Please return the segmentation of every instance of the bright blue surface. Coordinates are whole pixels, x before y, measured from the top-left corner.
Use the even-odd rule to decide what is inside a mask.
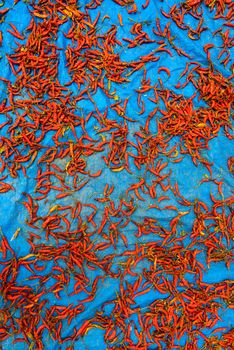
[[[116,204],[121,197],[125,199],[125,191],[132,184],[138,182],[140,178],[144,176],[144,165],[140,170],[132,165],[133,174],[129,174],[126,170],[116,173],[111,171],[106,167],[102,157],[109,152],[106,145],[105,151],[87,158],[87,168],[92,174],[103,168],[101,176],[97,178],[90,178],[88,185],[70,197],[59,200],[54,199],[57,193],[51,191],[46,200],[41,200],[39,212],[41,216],[46,215],[54,204],[73,204],[78,200],[84,203],[93,203],[100,208],[94,220],[99,223],[102,218],[105,203],[98,203],[94,198],[101,198],[106,183],[116,186],[111,196]],[[8,239],[18,257],[22,257],[28,254],[30,248],[27,240],[29,228],[25,223],[28,213],[22,203],[24,199],[22,192],[26,192],[35,197],[34,191],[36,184],[37,161],[35,161],[27,171],[27,178],[20,172],[18,178],[14,179],[7,177],[8,182],[14,186],[15,190],[0,195],[0,224],[3,233]],[[109,14],[110,18],[99,24],[100,32],[105,32],[115,23],[118,27],[118,40],[124,37],[131,38],[130,30],[133,22],[128,18],[132,18],[135,22],[148,21],[143,27],[152,40],[156,38],[151,29],[155,27],[155,18],[160,17],[162,29],[168,21],[160,12],[161,7],[167,12],[176,1],[150,1],[149,7],[143,11],[141,7],[142,1],[136,0],[139,9],[138,13],[129,15],[125,8],[120,7],[112,1],[104,0],[101,6],[95,10],[89,10],[93,20],[100,10],[100,19]],[[197,198],[211,206],[210,192],[219,197],[216,188],[212,182],[199,183],[201,179],[207,176],[208,171],[201,163],[196,167],[189,156],[185,155],[183,161],[179,163],[172,163],[162,172],[172,169],[171,181],[174,185],[176,181],[182,194],[188,200],[193,201]],[[178,29],[173,22],[170,27],[172,35],[176,36],[175,44],[192,56],[192,60],[198,61],[204,67],[208,66],[206,55],[203,50],[203,45],[212,41],[217,47],[211,51],[212,61],[216,69],[226,77],[231,76],[229,63],[225,69],[216,58],[220,48],[221,40],[219,36],[212,37],[212,33],[218,28],[222,26],[223,20],[213,20],[214,13],[203,7],[204,11],[205,24],[209,29],[201,34],[200,40],[193,41],[187,37],[186,32]],[[146,64],[147,72],[147,78],[151,79],[152,85],[157,82],[159,76],[163,81],[165,88],[171,89],[178,93],[183,93],[188,99],[194,92],[194,88],[191,83],[182,91],[175,88],[181,73],[189,60],[172,50],[173,58],[164,53],[155,53],[161,58],[156,62]],[[137,95],[134,91],[139,88],[143,73],[142,69],[130,76],[131,82],[123,84],[111,83],[111,89],[116,89],[118,96],[122,99],[129,98],[126,115],[138,121],[134,123],[128,122],[130,140],[138,129],[145,124],[146,118],[155,106],[146,98],[153,97],[153,93],[147,92],[143,98],[146,108],[144,115],[138,115]],[[15,78],[11,72],[5,55],[12,53],[16,45],[12,36],[7,31],[10,22],[14,24],[21,33],[29,23],[30,17],[27,4],[21,1],[5,16],[5,20],[0,26],[3,33],[3,45],[0,50],[1,59],[0,63],[1,71],[1,76],[9,79],[13,82]],[[214,162],[213,171],[213,178],[224,179],[223,192],[225,197],[231,196],[233,178],[227,168],[227,160],[232,151],[232,142],[224,136],[222,130],[209,144],[210,149],[202,152],[204,157],[210,161]],[[72,321],[70,326],[63,327],[63,336],[69,336],[73,331],[73,327],[79,328],[85,320],[94,316],[104,302],[115,298],[119,290],[119,280],[109,277],[105,277],[103,282],[99,281],[97,293],[93,301],[84,305],[86,309]],[[149,205],[157,203],[149,196],[144,196],[145,202],[136,200],[137,209],[132,216],[133,221],[141,222],[145,216],[154,218],[165,227],[169,227],[169,222],[176,214],[172,211],[159,211],[155,209],[149,209]],[[74,349],[79,350],[107,349],[103,337],[104,332],[100,329],[92,328],[84,338],[75,342]],[[226,279],[234,280],[233,263],[229,271],[223,263],[212,263],[203,274],[203,281],[210,284],[219,282]],[[127,50],[127,43],[123,41],[123,47],[116,50],[121,52],[121,59],[128,61],[138,60],[142,55],[147,55],[154,50],[156,44],[147,44]],[[146,235],[139,238],[135,236],[137,229],[132,222],[127,227],[128,249],[134,248],[134,244],[146,242],[154,240],[156,236]],[[70,297],[66,292],[62,292],[60,301],[56,299],[52,293],[48,296],[49,302],[47,306],[55,304],[66,305],[80,301],[87,296],[83,293]],[[156,299],[166,297],[155,291],[136,298],[137,304],[144,308]],[[69,80],[64,53],[61,50],[59,65],[59,80],[62,85]],[[100,112],[104,112],[106,107],[110,103],[104,93],[99,88],[94,98]],[[222,320],[218,326],[234,327],[234,309],[222,313]],[[69,21],[60,28],[58,39],[56,43],[59,47],[65,48],[69,41],[62,34],[69,29],[70,25]],[[181,218],[181,229],[190,232],[195,215],[191,212]],[[22,343],[12,345],[10,338],[2,343],[2,349],[24,350],[29,348]],[[81,100],[77,105],[85,116],[95,108],[91,102]],[[46,349],[50,350],[65,349],[69,344],[60,345],[52,341],[48,334]],[[97,123],[92,118],[87,127],[88,134],[95,139],[101,139],[94,128]],[[109,253],[120,253],[125,249],[120,239],[115,250],[99,251],[100,257]],[[164,201],[162,205],[176,205],[183,211],[188,210],[177,203],[171,191],[169,201]],[[86,268],[87,274],[92,282],[97,275],[103,275],[102,269],[93,271]],[[54,146],[51,136],[48,133],[42,143],[46,146]],[[18,281],[22,285],[30,274],[25,268]],[[4,83],[0,82],[0,101],[6,97],[6,91]],[[160,67],[169,67],[172,75],[169,79],[165,72],[157,73]],[[118,116],[113,110],[109,109],[109,117],[123,122],[122,118]],[[187,21],[191,27],[196,27],[198,21],[188,15]],[[147,264],[144,260],[136,267],[140,274],[143,268],[147,268]],[[83,220],[91,212],[89,207],[84,207],[82,213]],[[116,257],[112,269],[117,271],[121,258]],[[124,26],[120,28],[117,16],[118,12],[122,15]],[[43,274],[49,273],[53,264],[52,260],[48,264]],[[21,231],[18,237],[12,240],[13,233],[20,227]],[[37,281],[27,281],[27,285],[37,288]],[[204,102],[197,100],[195,107],[204,106]],[[7,7],[13,5],[13,1],[8,0],[4,3]],[[77,94],[77,87],[71,86],[72,93]],[[134,277],[128,276],[128,282],[134,282]],[[163,191],[158,187],[158,196],[163,195]],[[205,263],[204,258],[201,253],[201,263]],[[193,276],[188,276],[188,281],[193,281]],[[66,138],[71,139],[72,135],[68,133]],[[148,348],[156,350],[156,345]],[[67,160],[63,159],[61,163],[66,164]],[[67,183],[72,180],[67,176]],[[54,184],[59,184],[54,177]],[[71,278],[71,286],[75,281]],[[97,242],[102,240],[97,236]],[[212,331],[207,330],[207,336]],[[5,130],[1,130],[1,137]],[[81,6],[86,2],[80,2]],[[151,130],[156,126],[152,125]],[[81,175],[81,179],[86,177]]]

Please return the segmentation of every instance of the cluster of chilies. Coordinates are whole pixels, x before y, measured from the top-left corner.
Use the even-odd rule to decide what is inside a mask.
[[[204,277],[211,264],[224,263],[228,272],[234,260],[233,242],[234,238],[233,196],[224,190],[225,180],[214,176],[213,163],[206,159],[211,141],[222,131],[227,140],[232,140],[231,110],[234,95],[231,82],[233,72],[226,78],[213,66],[211,53],[215,46],[207,42],[201,49],[207,62],[205,67],[176,45],[176,38],[173,34],[173,25],[187,33],[189,39],[198,41],[207,29],[203,9],[207,7],[213,10],[215,20],[225,20],[224,26],[212,34],[221,36],[222,42],[218,58],[227,71],[231,60],[229,50],[233,45],[228,27],[232,27],[233,4],[228,0],[187,0],[170,8],[160,1],[160,18],[156,18],[151,32],[147,21],[137,22],[137,13],[151,8],[153,1],[147,0],[141,5],[133,0],[112,0],[130,15],[129,38],[126,31],[120,41],[119,28],[126,26],[125,18],[118,14],[118,25],[114,25],[108,15],[101,17],[103,0],[92,0],[81,9],[74,0],[27,1],[32,19],[22,34],[12,22],[7,32],[14,38],[15,48],[7,57],[14,81],[0,76],[1,82],[6,85],[7,96],[0,104],[1,125],[0,150],[0,193],[10,193],[14,197],[16,191],[9,178],[27,177],[30,185],[28,192],[22,192],[20,202],[25,213],[25,227],[17,229],[10,240],[5,231],[0,233],[0,342],[10,341],[30,350],[42,350],[51,347],[68,350],[86,348],[85,337],[98,330],[105,349],[128,350],[192,350],[205,349],[230,350],[234,348],[234,329],[222,322],[221,312],[234,309],[234,285],[232,280],[226,279],[220,282],[206,283]],[[174,178],[173,167],[183,163],[184,157],[190,157],[194,165],[207,168],[209,173],[200,180],[199,186],[209,185],[212,190],[208,198],[188,198],[182,193],[180,180]],[[166,83],[173,73],[162,63],[162,58],[182,57],[188,61],[174,89],[168,89]],[[143,48],[145,53],[128,62],[121,58],[122,51]],[[28,247],[28,254],[21,256],[10,241],[23,241]],[[126,92],[137,73],[138,88],[126,97]],[[233,176],[234,158],[229,156],[225,170]],[[189,85],[196,90],[188,99],[181,92]],[[147,68],[158,64],[156,83]],[[189,15],[198,22],[195,29],[185,23]],[[1,19],[11,13],[10,7],[0,11]],[[109,295],[109,287],[112,283],[116,293]],[[62,48],[56,44],[58,39],[66,44]],[[105,106],[100,107],[100,94],[105,102]],[[203,100],[202,107],[197,107],[197,100]],[[4,43],[4,33],[1,32],[0,43]],[[60,69],[69,73],[61,77]],[[102,27],[109,22],[107,31]],[[32,168],[35,176],[29,175]]]

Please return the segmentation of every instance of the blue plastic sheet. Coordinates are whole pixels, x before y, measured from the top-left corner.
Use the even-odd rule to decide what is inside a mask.
[[[145,44],[129,49],[123,38],[131,38],[130,30],[133,24],[141,22],[143,29],[154,41],[156,37],[151,30],[156,28],[155,21],[159,17],[162,29],[169,21],[160,13],[161,8],[167,13],[173,5],[178,5],[178,1],[151,1],[145,10],[141,6],[144,2],[137,0],[138,12],[129,15],[126,7],[121,7],[113,1],[103,0],[98,8],[89,11],[93,21],[100,11],[100,19],[97,26],[99,33],[106,33],[113,25],[117,25],[117,39],[124,45],[115,48],[122,61],[132,62],[152,53],[157,48],[155,43]],[[59,193],[52,190],[47,197],[40,202],[38,215],[42,217],[48,214],[55,204],[76,206],[77,201],[94,204],[99,208],[94,221],[100,225],[106,205],[95,200],[102,198],[105,185],[114,186],[114,191],[111,198],[117,206],[121,198],[125,199],[127,188],[145,178],[146,169],[143,165],[139,170],[130,159],[131,172],[124,171],[114,172],[104,164],[103,157],[108,155],[109,150],[106,145],[104,151],[87,158],[86,172],[95,173],[102,168],[102,174],[98,177],[90,178],[88,184],[79,191],[73,193],[68,197],[59,200],[54,197]],[[17,257],[21,258],[30,253],[30,246],[27,240],[30,229],[27,224],[28,212],[22,203],[25,199],[25,192],[35,197],[36,180],[38,164],[36,160],[27,168],[27,177],[21,171],[16,178],[6,178],[15,190],[0,194],[0,224],[2,233],[8,240]],[[204,24],[208,29],[201,33],[200,40],[192,40],[171,20],[170,29],[176,45],[182,49],[203,67],[207,68],[209,64],[203,46],[212,41],[214,48],[210,51],[212,64],[226,79],[231,75],[231,61],[225,68],[217,57],[222,45],[222,36],[212,34],[222,26],[225,20],[214,20],[215,10],[210,11],[209,7],[202,4]],[[142,223],[145,218],[153,218],[166,229],[170,228],[169,222],[176,214],[170,210],[148,209],[158,201],[149,196],[144,196],[145,202],[135,198],[136,208],[129,223],[123,230],[128,242],[128,249],[120,239],[114,248],[96,253],[100,258],[113,254],[117,255],[112,262],[112,271],[117,273],[125,259],[121,254],[126,250],[134,249],[136,243],[140,245],[158,240],[157,234],[150,234],[137,237],[137,227],[135,222]],[[196,167],[189,155],[185,155],[182,161],[178,163],[169,162],[163,173],[171,171],[170,179],[172,185],[178,184],[181,194],[189,201],[194,202],[197,198],[208,205],[212,205],[210,191],[218,198],[217,186],[211,181],[200,184],[201,180],[210,176],[206,167],[200,163]],[[107,315],[112,315],[113,305],[103,307],[109,300],[114,300],[120,291],[120,280],[107,275],[100,269],[91,270],[84,264],[85,271],[92,285],[96,276],[104,276],[98,283],[95,298],[85,305],[84,311],[75,317],[69,326],[65,320],[62,328],[63,338],[68,337],[86,321],[102,310]],[[146,62],[147,77],[153,86],[161,78],[165,88],[190,99],[196,89],[191,83],[181,90],[175,88],[189,59],[173,51],[172,57],[164,52],[155,53],[159,58],[158,62]],[[116,90],[117,98],[124,100],[128,98],[126,114],[137,122],[126,122],[128,129],[128,141],[136,142],[135,134],[144,126],[147,117],[155,107],[154,103],[147,99],[154,96],[150,90],[141,97],[145,103],[145,112],[140,116],[136,91],[140,86],[144,71],[141,69],[129,76],[129,82],[121,84],[111,82],[112,91]],[[11,7],[0,27],[3,34],[3,43],[1,49],[1,77],[15,81],[9,65],[7,55],[12,54],[18,45],[8,31],[9,23],[13,23],[21,34],[30,22],[30,1],[20,1],[13,7],[14,0],[7,0],[2,8]],[[209,150],[202,150],[202,157],[213,163],[212,178],[223,181],[223,196],[226,198],[232,195],[232,185],[233,177],[227,167],[227,162],[232,153],[232,143],[221,129],[216,137],[209,142]],[[76,350],[87,350],[117,348],[117,344],[105,344],[103,328],[93,327],[82,338],[62,344],[52,338],[48,331],[43,334],[44,348],[50,350],[65,349],[72,344]],[[233,262],[228,270],[224,262],[211,263],[209,268],[206,264],[205,251],[200,253],[198,259],[206,268],[203,274],[203,282],[212,284],[227,280],[234,281]],[[55,305],[78,305],[87,295],[81,292],[77,295],[69,296],[76,282],[71,275],[71,281],[61,293],[59,301],[52,292],[42,297],[48,300],[41,314],[42,319],[46,314],[46,310]],[[70,81],[70,76],[66,65],[65,48],[72,43],[64,37],[71,25],[71,19],[59,28],[56,45],[62,49],[59,53],[59,81],[62,85]],[[144,311],[155,299],[162,300],[167,297],[152,288],[150,292],[136,298],[137,305]],[[234,325],[234,310],[224,308],[220,313],[220,320],[214,328],[225,327],[231,329]],[[98,109],[102,114],[112,102],[99,88],[93,98]],[[9,350],[35,349],[24,343],[14,343],[14,334],[2,342],[2,349]],[[38,281],[26,280],[32,274],[25,269],[16,277],[19,286],[29,285],[37,292]],[[191,209],[181,220],[181,234],[191,232],[195,216]],[[94,104],[88,100],[82,100],[77,103],[77,114],[86,116],[94,110]],[[94,117],[90,119],[86,126],[86,130],[90,137],[100,140],[102,136],[98,132],[98,124]],[[42,140],[42,145],[46,147],[54,147],[53,130]],[[176,205],[180,211],[186,212],[185,207],[177,203],[172,194],[165,205]],[[108,117],[124,125],[124,120],[109,108]],[[8,97],[6,84],[0,81],[1,101]],[[42,274],[50,274],[56,262],[46,260],[46,267]],[[195,29],[199,20],[187,15],[186,24]],[[149,267],[143,260],[137,266],[136,272],[140,275]],[[81,216],[84,221],[91,212],[89,207],[83,207]],[[197,98],[193,101],[195,109],[207,104]],[[64,168],[70,159],[65,158],[54,163]],[[84,12],[87,1],[76,2],[80,10]],[[179,135],[170,141],[171,147],[181,142]],[[77,86],[71,84],[69,88],[75,96],[79,92]],[[104,240],[97,234],[91,237],[95,244]],[[45,234],[42,227],[38,232],[41,236],[41,242],[46,243]],[[157,133],[156,123],[154,119],[150,125],[150,131]],[[133,313],[126,324],[132,320],[140,327],[137,320],[137,314]],[[170,69],[170,78],[164,71],[158,72],[159,67],[166,67]],[[127,275],[124,282],[134,283],[136,277]],[[184,335],[176,345],[184,346],[187,339]],[[8,137],[7,128],[1,128],[1,137]],[[65,140],[73,139],[69,129],[64,136]],[[201,336],[198,342],[201,350],[204,344],[204,340]],[[188,273],[186,277],[189,282],[193,282],[193,275]],[[209,336],[213,331],[207,328],[202,333]],[[123,27],[119,24],[118,13],[123,17]],[[44,148],[38,152],[37,160],[44,154]],[[166,194],[159,186],[157,196]],[[159,346],[155,344],[146,349],[157,350]],[[78,179],[82,182],[87,176],[80,174]],[[45,285],[48,289],[55,281],[51,280]],[[66,176],[67,184],[72,183],[72,178]],[[129,144],[128,151],[134,153],[134,148]],[[20,232],[15,239],[14,234],[20,227]],[[82,129],[77,130],[77,135],[82,136]],[[1,122],[5,121],[5,115],[0,115]],[[18,310],[12,310],[16,319]],[[149,183],[154,179],[147,174]],[[55,178],[53,185],[60,186]],[[137,342],[136,335],[132,334],[133,339]],[[2,307],[4,301],[1,295]],[[186,245],[190,242],[187,237]]]

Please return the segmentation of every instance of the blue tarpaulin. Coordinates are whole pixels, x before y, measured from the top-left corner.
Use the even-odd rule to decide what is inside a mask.
[[[43,349],[127,349],[213,349],[206,339],[213,337],[214,347],[223,334],[234,328],[233,308],[219,295],[211,301],[219,303],[217,321],[212,327],[202,325],[198,321],[191,310],[178,306],[177,315],[191,315],[191,331],[197,340],[191,348],[191,335],[186,331],[181,337],[171,336],[170,329],[176,328],[176,316],[169,321],[160,316],[160,306],[166,310],[170,306],[177,294],[190,293],[195,299],[195,291],[202,289],[208,295],[212,291],[206,286],[221,286],[226,280],[230,287],[230,303],[233,303],[233,233],[230,228],[232,217],[231,203],[233,174],[228,166],[232,155],[232,138],[226,134],[222,126],[208,141],[208,147],[200,150],[200,158],[211,164],[212,174],[204,162],[198,160],[196,165],[190,153],[185,151],[185,132],[175,132],[171,138],[168,131],[167,149],[163,150],[163,145],[157,146],[159,131],[158,120],[165,126],[168,120],[164,118],[166,91],[170,92],[170,100],[177,100],[183,114],[187,101],[191,101],[191,114],[196,115],[197,110],[215,109],[191,80],[182,88],[192,67],[208,69],[231,85],[233,62],[221,63],[227,52],[220,56],[225,36],[232,28],[224,25],[229,20],[217,16],[218,3],[226,3],[223,15],[229,11],[228,2],[215,0],[209,7],[206,1],[198,1],[198,18],[187,11],[180,26],[168,15],[174,6],[182,7],[182,1],[151,1],[144,10],[145,1],[135,0],[136,12],[132,11],[134,1],[93,1],[97,6],[87,6],[90,1],[50,1],[45,5],[51,8],[51,19],[56,10],[64,22],[48,40],[57,46],[58,84],[69,89],[63,93],[75,99],[89,85],[89,91],[76,100],[71,112],[85,122],[71,127],[61,119],[62,130],[56,142],[56,129],[47,130],[32,152],[28,153],[32,146],[25,141],[19,142],[24,126],[15,125],[15,129],[10,129],[20,114],[25,122],[35,124],[30,130],[39,139],[47,125],[42,116],[37,125],[35,114],[41,113],[39,100],[34,110],[27,106],[30,99],[47,100],[47,115],[52,111],[48,124],[55,125],[57,118],[68,118],[69,110],[59,116],[58,99],[52,97],[51,87],[43,88],[41,96],[29,95],[26,87],[20,89],[13,98],[17,107],[0,113],[1,123],[12,120],[1,128],[0,162],[9,165],[2,168],[2,181],[12,186],[11,190],[0,194],[0,215],[1,237],[5,237],[14,252],[18,267],[13,266],[12,253],[8,252],[6,257],[1,256],[0,329],[4,328],[1,345],[3,350],[39,349],[34,333],[20,324],[25,313],[26,325],[33,316],[39,320],[34,327],[44,329],[39,335]],[[37,26],[48,19],[40,15],[40,9],[35,10],[37,1],[19,1],[7,0],[0,9],[10,8],[3,18],[0,28],[2,33],[0,86],[2,103],[6,98],[6,107],[12,105],[7,78],[13,92],[23,71],[13,72],[9,63],[19,46],[26,47],[33,32],[27,29],[33,16]],[[122,73],[126,80],[119,84],[97,60],[97,67],[86,66],[82,84],[69,83],[74,73],[68,63],[68,50],[82,44],[79,34],[90,36],[91,25],[83,29],[74,21],[75,9],[87,15],[86,21],[93,23],[99,14],[95,35],[100,35],[100,46],[111,29],[116,29],[117,44],[113,46],[113,54],[118,55],[120,62],[130,63]],[[195,251],[197,262],[202,264],[201,286],[196,272],[191,266],[173,283],[173,273],[160,264],[161,248],[173,271],[173,249],[182,256],[186,250]],[[197,201],[203,202],[211,213],[214,203],[210,195],[226,204],[222,210],[225,227],[214,225],[215,217],[204,218],[204,227],[199,239],[193,235],[198,215],[195,209]],[[208,240],[217,234],[216,244],[226,251],[222,259],[207,263],[207,252],[209,248],[202,239]],[[154,303],[160,329],[167,334],[166,338],[153,326],[150,339],[147,334],[140,339],[146,330],[142,328],[138,314],[150,325],[153,321],[146,321],[152,311]],[[39,191],[40,172],[56,172],[63,180],[51,174],[49,180],[51,189],[45,197]],[[99,70],[107,92],[99,86],[95,89],[90,88],[90,72]],[[22,163],[27,171],[17,170],[15,176],[10,170],[18,155],[30,154],[30,159]],[[24,202],[30,203],[27,193],[37,208],[37,220],[30,226],[30,210]],[[22,289],[21,297],[13,297],[18,289],[28,286],[37,298],[29,302]],[[79,310],[59,319],[59,312],[53,313],[55,305]],[[130,288],[140,277],[139,295],[131,304]],[[49,233],[46,218],[57,214],[58,226]],[[83,47],[80,54],[93,50],[94,57],[101,48],[94,42]],[[117,306],[122,295],[128,299],[128,316]],[[157,19],[163,32],[167,27],[173,40],[171,45],[165,35],[158,37]],[[23,36],[23,41],[9,33],[11,22]],[[18,271],[15,279],[2,273],[7,266]],[[173,190],[177,184],[181,195],[192,205],[184,205]],[[204,30],[198,36],[187,28],[196,29],[202,18]],[[13,141],[14,152],[8,156],[5,151],[7,140]],[[48,150],[57,154],[52,162],[42,160]],[[115,325],[116,335],[107,334],[105,322]],[[151,164],[144,160],[138,162],[139,152],[154,159]],[[149,133],[143,134],[147,118],[157,108],[149,123]],[[132,73],[131,63],[144,60],[144,64]],[[31,305],[39,301],[45,303],[39,312],[36,307],[29,312]],[[36,253],[31,244],[48,249],[46,253]],[[130,46],[143,31],[145,41]],[[119,103],[121,107],[127,101],[125,110],[122,114],[112,105]],[[89,320],[89,325],[80,336],[73,336]],[[174,234],[171,225],[172,219],[180,215]],[[158,165],[166,164],[158,176],[152,170]],[[127,341],[121,322],[124,322],[132,342]],[[133,204],[132,215],[127,215],[129,208],[120,201]],[[210,60],[203,49],[209,43],[214,44],[209,50]],[[155,87],[140,93],[145,75],[145,86]],[[141,253],[137,254],[137,248],[145,250],[145,257],[140,260]],[[78,39],[69,38],[72,26]],[[61,325],[62,342],[55,331]],[[135,192],[133,187],[142,181],[144,185]],[[173,45],[184,51],[189,57],[178,53]],[[132,250],[134,258],[125,274]],[[171,291],[165,290],[165,279],[172,287]],[[139,34],[134,31],[133,26],[140,23],[140,28]],[[77,216],[74,214],[79,202],[82,208]],[[226,349],[233,349],[234,343],[230,339]],[[194,80],[199,81],[199,68],[194,74]],[[179,111],[174,110],[169,116],[177,118]],[[98,244],[110,244],[104,249],[97,249]],[[31,271],[21,261],[31,262]],[[86,250],[78,245],[86,239]],[[78,51],[74,51],[73,61],[78,60]],[[154,183],[156,193],[152,194],[149,189]],[[37,72],[29,69],[27,74],[36,76]],[[155,90],[161,96],[155,104]],[[113,155],[116,151],[124,149],[124,154]],[[222,181],[222,196],[217,186]],[[107,186],[114,191],[106,196]],[[38,92],[40,88],[42,77],[38,77]],[[189,72],[181,76],[187,64]],[[17,100],[26,100],[21,108]],[[6,309],[11,313],[5,322]],[[227,47],[231,58],[232,44]],[[55,283],[62,288],[56,293]],[[77,74],[77,80],[81,79],[81,69]],[[75,172],[68,172],[72,163]],[[97,209],[92,219],[93,205]],[[105,120],[106,110],[110,129]],[[88,260],[92,251],[94,261]],[[69,239],[63,232],[71,232]],[[40,0],[41,15],[44,6]],[[154,267],[157,273],[150,277]],[[168,155],[173,146],[176,151]],[[223,90],[218,84],[213,88]],[[68,196],[59,198],[66,191]],[[153,245],[156,252],[152,259]],[[41,53],[35,49],[35,57]],[[109,219],[102,225],[106,215]],[[192,301],[185,298],[186,305]],[[231,124],[231,109],[228,113]],[[217,112],[217,121],[222,112]],[[60,13],[56,6],[62,6]],[[52,327],[52,317],[56,325]],[[90,302],[85,300],[91,295]],[[72,254],[75,260],[69,260]],[[5,277],[9,288],[4,283]],[[96,287],[92,296],[94,283]],[[64,170],[60,173],[57,167]],[[29,276],[40,276],[34,279]]]

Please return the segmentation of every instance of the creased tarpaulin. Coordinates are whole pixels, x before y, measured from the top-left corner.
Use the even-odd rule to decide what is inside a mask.
[[[0,219],[1,233],[0,262],[1,284],[0,337],[2,349],[185,349],[234,349],[233,280],[233,210],[232,187],[233,173],[231,113],[233,64],[231,58],[232,6],[230,1],[147,1],[108,0],[78,1],[7,1],[0,7],[2,41],[1,48],[1,99],[0,116],[1,120],[0,155],[1,162],[0,203]]]

